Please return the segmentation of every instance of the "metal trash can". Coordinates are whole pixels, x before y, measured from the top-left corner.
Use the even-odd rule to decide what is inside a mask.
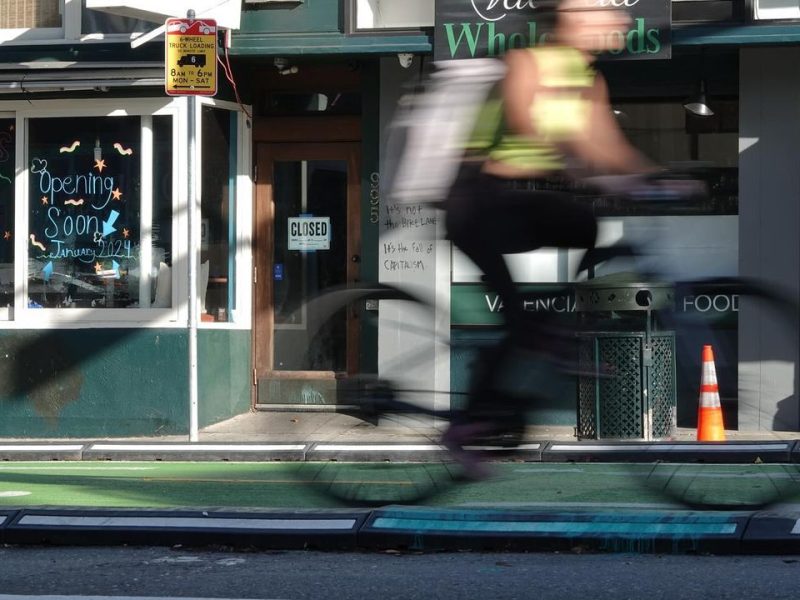
[[[580,326],[578,331],[579,370],[576,436],[580,439],[626,439],[651,440],[670,438],[674,433],[676,425],[676,375],[675,336],[673,331],[658,330],[654,322],[654,312],[674,307],[674,290],[671,284],[640,281],[634,274],[620,273],[590,280],[576,286],[576,305]]]

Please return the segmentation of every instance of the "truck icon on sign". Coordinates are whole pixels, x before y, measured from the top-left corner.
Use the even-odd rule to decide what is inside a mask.
[[[204,67],[206,64],[206,54],[184,54],[177,60],[177,65],[182,67],[187,66],[192,66],[200,68]]]

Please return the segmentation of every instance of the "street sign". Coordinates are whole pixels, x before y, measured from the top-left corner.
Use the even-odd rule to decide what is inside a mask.
[[[217,91],[217,21],[206,19],[187,19],[170,18],[166,22],[165,50],[166,54],[165,69],[165,86],[167,95],[193,95],[214,96]]]

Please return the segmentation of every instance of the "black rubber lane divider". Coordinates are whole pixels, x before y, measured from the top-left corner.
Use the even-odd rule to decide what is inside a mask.
[[[7,543],[5,536],[5,530],[8,524],[13,520],[16,515],[18,511],[14,510],[0,510],[0,543]]]
[[[800,554],[800,508],[796,505],[791,509],[782,509],[777,506],[774,510],[758,512],[753,515],[746,528],[742,542],[743,550],[748,553],[777,554]]]
[[[306,461],[374,462],[448,462],[451,458],[449,452],[435,441],[414,443],[314,443],[306,454]],[[519,460],[540,461],[544,443],[533,442],[510,448],[498,446],[476,446],[468,448],[483,454],[487,460],[502,459],[510,455]]]
[[[68,460],[75,461],[81,460],[86,447],[86,443],[52,442],[0,442],[0,460],[5,461]]]
[[[794,463],[800,463],[800,440],[797,440],[793,446],[791,454],[790,461]]]
[[[765,441],[749,442],[745,441],[723,442],[589,442],[550,442],[542,453],[542,462],[653,462],[657,461],[672,462],[741,463],[763,462],[768,463],[791,463],[797,440],[787,441]]]
[[[741,539],[750,513],[741,512],[633,510],[571,511],[470,510],[388,507],[373,511],[358,534],[359,546],[375,549],[402,549],[412,551],[461,550],[494,550],[559,551],[580,549],[611,552],[664,553],[710,552],[731,554],[741,552]]]
[[[83,456],[84,460],[109,460],[210,461],[272,461],[276,460],[303,461],[309,445],[303,443],[208,443],[188,442],[184,443],[138,442],[134,443],[120,442],[97,442],[89,445],[84,451]]]
[[[238,512],[218,510],[119,510],[103,509],[89,510],[23,509],[13,516],[5,528],[5,543],[19,544],[92,545],[186,545],[190,546],[225,545],[274,549],[355,549],[357,539],[357,532],[367,516],[367,511],[351,510],[298,511],[282,510],[250,512]]]

